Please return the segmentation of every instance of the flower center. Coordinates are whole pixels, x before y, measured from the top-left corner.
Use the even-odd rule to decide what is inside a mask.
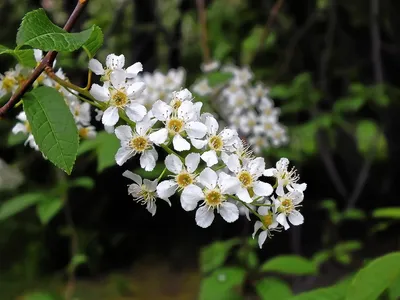
[[[138,152],[142,152],[149,148],[149,142],[147,138],[142,136],[137,136],[130,140],[129,145],[131,148]]]
[[[154,201],[155,197],[155,192],[153,191],[149,191],[147,187],[144,185],[142,185],[139,193],[140,195],[139,200],[141,200],[142,204],[145,204],[149,202]]]
[[[270,214],[268,214],[264,216],[263,215],[263,220],[262,220],[264,225],[268,228],[273,222],[273,218],[272,214],[268,213]]]
[[[251,175],[248,171],[241,171],[237,176],[237,177],[242,184],[242,186],[246,187],[247,188],[252,186],[253,184],[253,179]]]
[[[223,147],[223,142],[220,136],[214,135],[209,140],[208,144],[209,146],[212,150],[221,151]]]
[[[170,104],[173,108],[175,110],[176,110],[181,106],[182,102],[179,98],[176,98],[172,99],[172,100]]]
[[[273,126],[273,124],[268,122],[269,123],[265,123],[264,125],[264,129],[268,131],[268,130],[272,130]]]
[[[167,128],[171,134],[176,134],[181,132],[184,126],[184,122],[181,120],[177,118],[171,118],[168,122],[167,124]]]
[[[215,190],[207,190],[205,193],[205,201],[208,206],[213,207],[218,207],[224,200],[225,202],[225,198],[218,189],[213,189]]]
[[[5,77],[2,82],[2,88],[8,92],[11,92],[13,87],[16,83],[16,80],[12,77]]]
[[[88,136],[89,131],[88,128],[80,128],[79,131],[79,136],[81,136],[83,138],[87,138]]]
[[[123,91],[117,90],[112,95],[112,105],[118,107],[123,107],[128,103],[128,99],[127,95]]]
[[[176,181],[177,183],[180,188],[184,188],[193,183],[193,179],[191,175],[192,174],[190,174],[186,172],[183,172],[178,175],[177,174]]]
[[[294,210],[294,205],[291,199],[285,198],[287,199],[285,199],[281,201],[281,205],[278,210],[283,213],[288,214],[292,211]]]

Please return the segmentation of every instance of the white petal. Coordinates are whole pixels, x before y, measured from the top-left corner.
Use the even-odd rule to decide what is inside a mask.
[[[125,111],[129,119],[135,122],[141,121],[143,119],[147,112],[146,108],[142,105],[138,103],[130,103],[129,105],[125,107]]]
[[[143,71],[143,67],[141,63],[140,62],[136,62],[136,63],[128,67],[126,70],[128,78],[132,78],[136,76],[139,72]]]
[[[278,185],[276,189],[276,194],[279,196],[283,196],[285,194],[282,183],[281,183],[279,179],[278,180]]]
[[[254,232],[253,230],[252,238],[254,239],[255,236],[258,230],[263,226],[262,222],[258,221],[256,221],[254,225]]]
[[[182,90],[175,93],[175,97],[181,99],[179,100],[184,101],[191,100],[193,98],[192,94],[189,90],[185,88],[185,89]]]
[[[150,151],[144,151],[141,156],[140,159],[140,166],[146,171],[151,171],[155,168],[157,159],[154,155],[154,152],[149,150]]]
[[[175,181],[173,180],[165,180],[158,184],[157,189],[157,193],[160,199],[167,199],[172,196],[175,192],[177,188],[177,185]]]
[[[12,133],[15,134],[22,132],[23,133],[27,133],[27,128],[21,123],[17,123],[12,129]]]
[[[193,107],[193,103],[190,101],[183,101],[178,109],[178,118],[185,120],[185,122],[188,122],[192,120],[195,116],[195,111]]]
[[[260,248],[261,249],[267,237],[267,231],[262,231],[259,235],[258,239],[258,243]]]
[[[221,204],[219,212],[223,219],[229,223],[231,223],[237,220],[239,216],[239,211],[236,205],[232,203],[228,202],[225,202]]]
[[[221,131],[219,135],[220,135],[224,142],[227,141],[228,141],[234,138],[239,135],[238,134],[237,131],[232,129],[225,129]]]
[[[185,159],[185,164],[189,173],[193,173],[197,168],[199,164],[200,160],[200,154],[198,153],[191,153],[187,155]]]
[[[189,150],[190,148],[190,143],[188,142],[182,137],[178,134],[176,134],[173,139],[173,143],[174,149],[178,151],[182,151]]]
[[[213,189],[216,187],[217,183],[218,177],[217,173],[213,170],[207,167],[202,171],[198,177],[198,181],[207,188],[209,189]]]
[[[102,117],[102,123],[107,126],[113,126],[118,122],[119,118],[119,113],[117,108],[112,106],[107,108]]]
[[[156,190],[158,183],[158,179],[153,180],[153,181],[146,179],[144,179],[143,182],[147,189],[152,192],[156,191]]]
[[[126,86],[126,73],[122,70],[117,69],[111,73],[110,80],[113,86],[118,89],[122,89],[121,88]]]
[[[214,165],[218,163],[218,158],[215,151],[214,150],[210,150],[205,152],[201,155],[202,161],[203,159],[206,163],[208,167],[212,167]]]
[[[263,216],[267,215],[270,211],[270,207],[266,206],[262,206],[258,208],[258,213]]]
[[[203,228],[205,228],[209,227],[212,223],[214,219],[214,211],[206,206],[201,206],[196,212],[195,218],[196,222],[197,225]]]
[[[124,141],[129,141],[131,140],[133,136],[131,127],[127,125],[121,125],[123,126],[118,126],[115,130],[115,134],[119,140]]]
[[[172,112],[172,107],[168,105],[164,102],[160,100],[159,100],[155,102],[152,107],[152,112],[155,118],[159,120],[160,121],[165,121],[168,119]]]
[[[103,75],[105,73],[102,64],[96,59],[91,59],[89,62],[88,68],[92,71],[97,75]]]
[[[292,199],[294,204],[296,205],[302,202],[304,198],[304,194],[302,192],[295,190],[294,191],[290,193]]]
[[[154,132],[149,135],[149,139],[154,143],[158,145],[160,145],[164,143],[167,140],[168,136],[168,130],[165,128],[163,128],[159,130],[155,132]]]
[[[219,175],[218,184],[220,188],[222,193],[227,194],[235,194],[238,190],[239,189],[241,184],[238,178],[225,174],[227,173],[221,172]]]
[[[90,90],[90,94],[97,100],[103,102],[105,102],[109,100],[110,99],[110,95],[108,89],[105,87],[101,87],[101,86],[97,84],[93,84]]]
[[[247,203],[249,203],[253,202],[253,201],[250,196],[246,188],[239,188],[237,192],[236,193],[237,197],[241,200]]]
[[[264,176],[271,177],[275,175],[277,170],[274,168],[268,168],[270,169],[266,169],[263,173]]]
[[[34,54],[35,60],[36,62],[40,62],[42,60],[43,56],[43,51],[39,49],[34,49]]]
[[[172,154],[169,154],[165,159],[165,165],[167,169],[171,172],[175,174],[179,174],[181,171],[183,166],[181,161],[176,155]]]
[[[289,225],[287,221],[286,216],[282,213],[277,216],[276,221],[283,226],[285,230],[289,229],[290,226]]]
[[[143,92],[146,87],[146,85],[145,83],[140,81],[141,82],[135,82],[128,87],[127,92],[129,98],[131,99],[139,95]]]
[[[294,185],[293,183],[291,188],[294,190],[301,191],[299,192],[304,192],[306,190],[307,186],[307,184],[306,183],[298,184],[295,183]],[[290,188],[288,185],[288,189],[290,190]]]
[[[139,185],[142,185],[142,178],[138,175],[130,171],[126,170],[127,171],[124,171],[122,175],[127,178],[131,179],[132,180]]]
[[[157,122],[157,120],[153,118],[153,119],[150,118],[150,114],[148,113],[142,120],[142,121],[136,123],[136,127],[135,128],[136,132],[140,135],[146,135],[147,131]]]
[[[304,219],[303,215],[299,212],[295,210],[289,214],[288,218],[291,223],[292,224],[296,226],[296,225],[300,225],[304,223]]]
[[[264,158],[260,157],[257,157],[249,162],[248,167],[250,173],[258,178],[258,177],[262,176],[265,169],[265,163]]]
[[[253,186],[254,192],[257,196],[267,196],[271,195],[273,191],[273,187],[268,183],[260,181],[256,181]]]
[[[241,166],[239,158],[236,154],[231,154],[233,155],[230,155],[227,162],[227,166],[231,172],[235,173],[236,175],[241,170]]]
[[[204,148],[207,144],[207,140],[191,139],[191,143],[196,149],[200,149]]]
[[[219,126],[218,122],[217,121],[214,117],[210,116],[208,116],[205,121],[205,124],[207,128],[208,133],[211,135],[215,135],[217,133]]]
[[[115,156],[116,163],[120,166],[121,166],[130,158],[134,156],[134,151],[129,147],[123,147],[119,148]]]
[[[185,127],[185,130],[190,138],[203,138],[205,135],[207,131],[207,126],[200,122],[195,121],[197,122],[188,122]]]
[[[197,204],[200,200],[204,199],[204,195],[200,187],[197,186],[192,184],[188,186],[182,191],[181,198],[180,197],[182,208],[186,211],[190,211],[194,210],[197,206]]]
[[[118,56],[114,54],[109,54],[106,58],[106,65],[108,69],[112,69],[113,70],[117,69],[121,69],[124,67],[125,63],[125,58],[123,54],[122,54]]]
[[[157,207],[155,203],[153,202],[148,202],[146,206],[146,208],[151,214],[153,216],[155,215]]]

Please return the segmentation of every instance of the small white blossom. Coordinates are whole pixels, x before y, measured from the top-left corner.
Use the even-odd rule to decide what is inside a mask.
[[[286,231],[290,227],[286,219],[288,219],[291,224],[296,225],[294,226],[303,224],[304,220],[303,216],[300,212],[296,210],[300,205],[304,198],[304,196],[302,192],[295,190],[273,199],[275,211],[278,214],[276,219],[278,223],[282,225]]]
[[[280,225],[279,224],[276,219],[276,216],[271,210],[268,206],[261,206],[258,210],[258,214],[262,217],[261,221],[256,221],[254,225],[254,231],[252,235],[253,239],[259,230],[260,229],[262,229],[258,237],[258,244],[261,249],[267,237],[271,237],[272,235],[271,231],[279,231],[278,226]],[[268,201],[264,203],[267,205],[271,203]]]
[[[38,145],[37,145],[33,136],[31,132],[31,128],[24,111],[23,111],[18,114],[16,118],[20,121],[12,128],[12,133],[15,134],[21,133],[26,134],[28,135],[27,139],[24,144],[24,145],[29,144],[30,147],[38,151],[39,149]]]

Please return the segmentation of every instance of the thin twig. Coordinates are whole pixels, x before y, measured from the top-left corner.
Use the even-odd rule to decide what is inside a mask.
[[[371,44],[372,50],[371,57],[373,65],[374,76],[375,84],[378,85],[383,83],[384,79],[383,73],[382,60],[380,52],[381,50],[381,46],[380,29],[378,20],[379,12],[379,0],[370,0],[370,24]],[[347,209],[349,209],[354,207],[362,192],[369,176],[370,170],[372,166],[373,159],[375,156],[377,149],[377,143],[373,143],[370,148],[368,152],[367,156],[359,173],[356,182],[354,189],[348,201]],[[380,136],[381,132],[378,132],[374,140],[378,140]],[[375,93],[380,93],[383,91],[379,88],[377,88]]]
[[[2,117],[21,100],[24,94],[29,90],[32,85],[41,74],[44,70],[46,66],[51,66],[53,63],[58,53],[59,52],[53,51],[49,51],[46,55],[42,60],[40,64],[35,68],[33,72],[29,77],[15,93],[11,97],[7,103],[3,105],[0,109],[0,118]],[[84,8],[89,0],[79,0],[74,10],[71,14],[63,29],[69,32],[77,21],[77,20],[82,13]]]
[[[200,26],[201,41],[201,45],[203,57],[203,63],[207,63],[211,62],[210,51],[208,45],[207,23],[207,17],[204,0],[196,0],[198,15]]]

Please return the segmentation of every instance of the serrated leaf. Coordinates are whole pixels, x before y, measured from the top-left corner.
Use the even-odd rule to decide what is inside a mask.
[[[206,75],[207,80],[210,87],[214,87],[228,83],[229,80],[233,78],[233,74],[228,72],[213,72]]]
[[[381,218],[396,219],[400,219],[400,207],[387,207],[383,208],[379,208],[374,210],[373,213],[373,217],[376,218]]]
[[[39,193],[30,193],[28,194],[24,194],[7,200],[1,204],[0,209],[0,221],[2,221],[18,213],[35,204],[41,200],[42,198],[43,200],[43,195]]]
[[[91,38],[93,33],[98,30],[94,26],[91,28],[78,33],[69,33],[64,30],[53,23],[50,20],[43,9],[37,9],[26,14],[23,19],[17,34],[16,42],[18,47],[25,45],[31,46],[31,47],[47,51],[51,50],[69,52],[74,51],[82,47]]]
[[[300,275],[311,275],[317,273],[317,269],[315,264],[311,261],[303,257],[294,255],[282,255],[273,258],[264,263],[261,267],[261,271],[270,272],[275,272],[283,274]]]
[[[214,299],[223,300],[237,300],[242,299],[241,294],[242,286],[244,282],[246,273],[243,269],[235,267],[231,267],[227,268],[218,269],[209,276],[202,280],[200,288],[200,293],[199,300],[210,300]]]
[[[4,46],[0,45],[0,55],[3,54],[8,54],[14,56],[21,65],[29,67],[36,67],[36,61],[34,55],[33,49],[28,49],[18,50],[10,49]]]
[[[70,175],[77,155],[79,137],[75,121],[64,99],[58,91],[52,88],[43,86],[33,90],[25,95],[23,101],[26,114],[31,127],[34,138],[42,153],[55,165]]]
[[[200,268],[202,272],[206,273],[214,270],[222,266],[229,254],[232,247],[239,243],[239,239],[232,239],[234,240],[222,241],[217,241],[206,247],[201,250],[200,257]]]
[[[278,300],[285,300],[292,296],[291,288],[283,281],[276,278],[268,277],[262,279],[256,283],[256,289],[257,293],[261,300],[271,300],[269,299]]]
[[[400,275],[400,252],[394,252],[375,259],[357,273],[349,286],[346,296],[346,300],[364,300],[377,299]]]
[[[109,134],[103,131],[97,135],[96,141],[98,141],[97,148],[97,155],[98,161],[97,170],[100,174],[103,170],[116,164],[115,155],[120,146],[120,142],[119,141],[114,134]]]
[[[42,224],[45,225],[60,211],[63,205],[63,201],[59,198],[47,197],[39,202],[37,205],[37,214]]]
[[[94,24],[92,33],[89,38],[85,43],[83,47],[87,52],[89,55],[89,59],[93,58],[98,50],[103,44],[103,39],[104,37],[102,31],[100,27]]]

